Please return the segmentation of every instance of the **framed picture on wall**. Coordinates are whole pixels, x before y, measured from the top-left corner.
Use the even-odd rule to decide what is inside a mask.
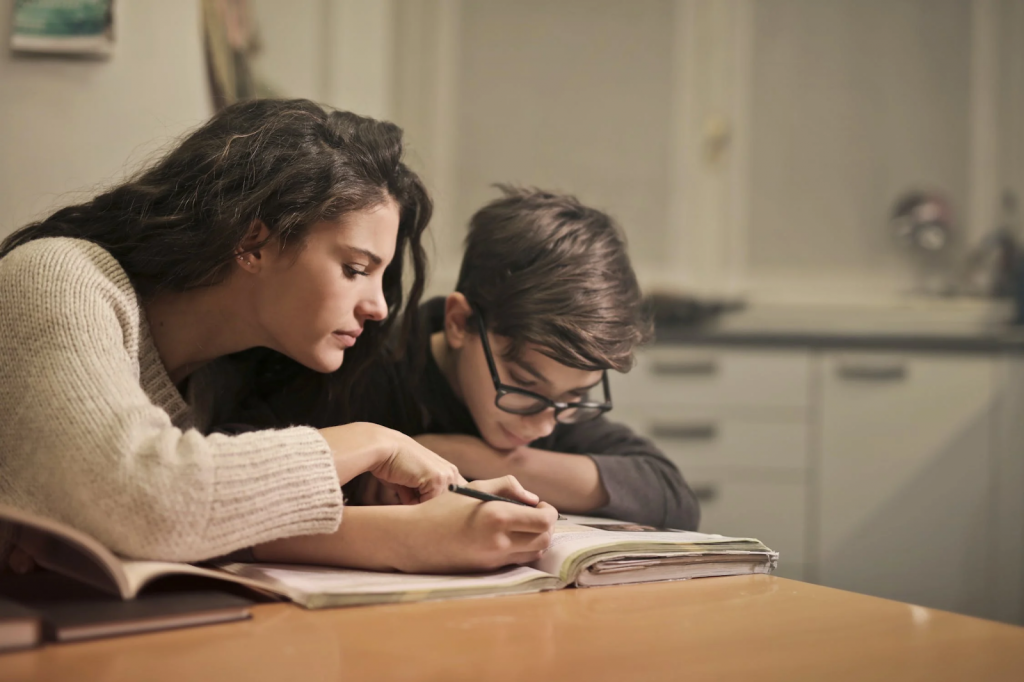
[[[114,0],[16,0],[12,25],[11,48],[17,52],[42,53],[104,57],[111,55],[114,42]]]

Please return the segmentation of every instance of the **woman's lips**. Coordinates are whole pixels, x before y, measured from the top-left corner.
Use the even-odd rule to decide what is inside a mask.
[[[333,332],[332,335],[335,338],[346,348],[353,346],[356,342],[358,336],[358,332],[354,333],[346,332]]]

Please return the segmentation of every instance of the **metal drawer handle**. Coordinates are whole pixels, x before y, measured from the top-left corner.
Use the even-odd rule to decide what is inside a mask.
[[[908,373],[906,364],[902,362],[897,362],[886,364],[875,364],[843,363],[838,368],[838,374],[841,378],[855,380],[898,381],[904,380]]]
[[[669,361],[671,360],[662,360],[653,362],[651,366],[651,372],[655,374],[681,376],[707,376],[716,374],[718,371],[718,364],[713,358],[706,359],[684,360]]]
[[[718,435],[718,426],[714,423],[696,423],[686,424],[654,423],[650,429],[652,437],[682,440],[714,440]]]
[[[718,498],[719,492],[718,486],[713,484],[707,484],[705,485],[700,485],[692,486],[691,489],[696,499],[701,503],[711,502]]]

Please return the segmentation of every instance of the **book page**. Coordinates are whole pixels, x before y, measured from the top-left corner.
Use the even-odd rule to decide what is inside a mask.
[[[121,567],[121,560],[95,539],[65,524],[4,504],[0,504],[0,519],[19,527],[17,543],[41,566],[79,580],[104,591],[119,595],[123,598],[129,598],[131,589]]]
[[[557,581],[551,576],[531,568],[520,566],[488,573],[460,575],[433,575],[390,573],[326,567],[267,564],[235,564],[224,564],[221,570],[250,579],[257,583],[267,586],[310,608],[360,604],[414,601],[430,599],[543,590],[558,587]]]
[[[577,587],[589,587],[696,578],[743,575],[760,573],[767,574],[772,571],[771,559],[758,553],[754,556],[703,557],[700,561],[674,562],[670,559],[662,559],[636,569],[624,570],[594,570],[598,567],[604,566],[604,561],[581,571],[576,581]]]
[[[552,545],[540,560],[531,564],[534,568],[557,576],[565,583],[573,582],[584,564],[602,557],[629,555],[638,558],[649,558],[690,554],[771,551],[755,539],[737,538],[686,531],[664,530],[638,524],[631,524],[601,519],[588,519],[585,525],[568,521],[556,523]]]
[[[129,560],[120,558],[92,537],[65,524],[0,503],[0,520],[12,523],[18,528],[18,543],[39,565],[125,599],[133,599],[148,582],[159,577],[178,574],[202,576],[242,584],[259,589],[265,588],[250,581],[215,570],[183,563]]]
[[[203,577],[240,584],[262,591],[268,591],[283,596],[287,596],[255,581],[223,571],[218,568],[207,568],[190,564],[171,562],[128,560],[123,560],[121,565],[129,586],[129,593],[127,598],[133,598],[150,582],[161,577],[177,575],[185,575]]]

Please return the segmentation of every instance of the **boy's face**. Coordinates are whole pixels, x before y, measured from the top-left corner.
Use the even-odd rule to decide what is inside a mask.
[[[512,450],[550,434],[555,426],[554,410],[550,408],[533,415],[517,415],[503,411],[495,405],[496,392],[487,362],[483,345],[474,325],[467,327],[468,310],[453,316],[450,304],[446,316],[446,339],[454,353],[454,390],[468,408],[484,441],[497,450]],[[505,360],[504,353],[510,342],[508,338],[489,333],[490,345],[501,382],[510,386],[521,388],[560,402],[574,402],[587,399],[594,390],[600,393],[602,372],[582,370],[566,366],[543,354],[536,346],[525,346],[517,359]]]

